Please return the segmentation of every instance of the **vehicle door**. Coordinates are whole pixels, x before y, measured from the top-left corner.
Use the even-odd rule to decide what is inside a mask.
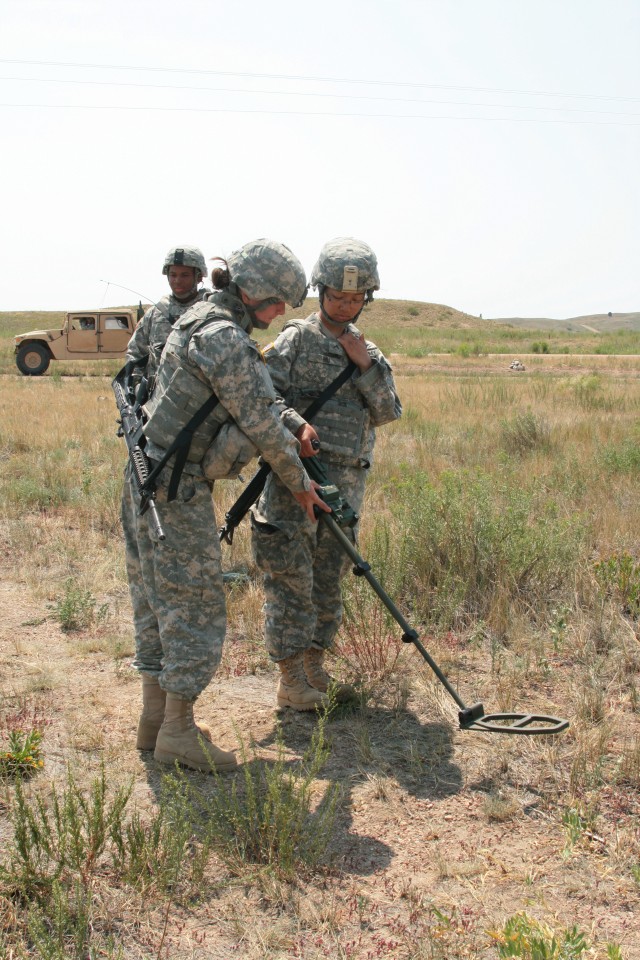
[[[69,314],[67,325],[67,348],[70,354],[97,354],[98,348],[98,314],[89,312]]]
[[[123,314],[101,314],[99,318],[99,348],[102,353],[120,355],[125,353],[132,333],[130,316],[124,312]]]

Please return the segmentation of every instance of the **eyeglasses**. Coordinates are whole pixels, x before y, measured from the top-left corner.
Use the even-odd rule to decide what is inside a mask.
[[[362,307],[365,302],[365,295],[363,294],[356,297],[349,297],[339,296],[326,291],[325,293],[325,297],[329,304],[332,304],[337,306],[342,305],[353,308]]]

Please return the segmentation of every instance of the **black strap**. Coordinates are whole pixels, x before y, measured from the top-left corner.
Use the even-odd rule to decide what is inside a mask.
[[[155,480],[170,458],[175,452],[176,456],[168,488],[167,501],[170,502],[176,498],[178,486],[186,463],[194,432],[204,421],[207,417],[219,403],[217,396],[213,393],[180,431],[161,459],[155,466],[148,478],[145,485],[145,491],[150,490]]]
[[[219,403],[217,396],[213,393],[179,432],[175,439],[150,474],[145,487],[151,489],[157,477],[173,454],[176,453],[176,457],[172,471],[167,494],[167,502],[175,501],[180,480],[186,463],[194,432]],[[188,337],[186,346],[187,348],[194,334],[217,318],[205,317],[194,323]]]
[[[337,391],[343,385],[349,380],[356,369],[356,365],[350,360],[344,370],[325,389],[309,406],[302,415],[306,421],[310,421],[322,407]]]
[[[225,515],[225,524],[219,531],[220,538],[231,544],[234,530],[239,524],[250,508],[259,498],[264,488],[268,476],[272,469],[269,463],[263,462],[249,483],[229,510]],[[352,375],[356,369],[356,365],[350,360],[344,369],[307,408],[302,415],[306,421],[310,420]]]

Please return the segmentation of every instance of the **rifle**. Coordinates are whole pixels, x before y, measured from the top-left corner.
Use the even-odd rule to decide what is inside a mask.
[[[569,725],[569,721],[545,715],[525,713],[497,713],[485,715],[483,703],[467,706],[420,641],[417,631],[411,627],[371,571],[370,565],[364,560],[343,530],[354,526],[359,518],[341,495],[337,487],[329,482],[325,466],[319,458],[304,458],[303,463],[310,477],[320,485],[315,492],[331,507],[331,513],[315,510],[320,520],[325,523],[344,551],[354,563],[353,572],[355,576],[364,577],[390,613],[403,630],[402,642],[413,644],[459,707],[458,717],[460,729],[498,733],[534,735],[552,735],[565,730]]]
[[[140,403],[136,400],[136,392],[131,380],[132,364],[126,364],[113,380],[112,385],[119,414],[120,414],[118,436],[123,436],[127,445],[132,474],[141,498],[139,514],[143,515],[148,511],[150,524],[157,539],[163,541],[165,537],[155,503],[156,487],[148,483],[151,472],[148,459],[144,451],[145,441]]]
[[[219,540],[232,545],[234,531],[252,506],[260,497],[272,468],[267,462],[262,462],[259,469],[233,505],[225,515],[225,524],[219,529]],[[345,368],[309,406],[302,415],[307,422],[319,411],[324,404],[351,376],[356,369],[356,365],[350,360]]]

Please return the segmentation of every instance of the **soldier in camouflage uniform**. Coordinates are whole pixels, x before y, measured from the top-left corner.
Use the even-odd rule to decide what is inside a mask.
[[[129,342],[125,361],[139,364],[148,357],[145,374],[152,390],[155,375],[166,340],[176,320],[193,304],[206,298],[207,290],[199,285],[208,272],[203,254],[198,248],[191,246],[170,248],[165,258],[162,273],[166,276],[172,293],[164,297],[147,311],[138,324]]]
[[[390,365],[376,346],[364,338],[354,323],[379,286],[376,256],[367,244],[352,238],[337,238],[324,245],[310,281],[318,289],[320,310],[304,320],[290,320],[273,344],[265,349],[268,368],[277,391],[294,410],[303,411],[344,369],[350,359],[357,370],[311,420],[321,442],[320,458],[327,470],[329,482],[334,483],[358,514],[362,505],[367,473],[371,467],[376,427],[401,417],[401,408]],[[291,510],[290,498],[280,479],[272,473],[252,514],[252,543],[255,562],[264,573],[266,646],[271,659],[281,666],[294,660],[301,666],[296,687],[289,682],[285,671],[277,693],[277,704],[300,710],[312,709],[323,701],[332,679],[323,666],[325,652],[331,648],[342,619],[341,580],[349,567],[349,560],[325,524],[311,524],[304,516]],[[345,685],[336,685],[337,699],[346,699],[353,691]],[[355,540],[355,531],[346,531]]]
[[[199,285],[208,272],[204,257],[198,247],[186,246],[170,248],[165,257],[162,272],[167,278],[171,292],[148,310],[138,324],[129,342],[126,357],[126,363],[143,367],[147,383],[148,394],[152,392],[156,373],[164,345],[175,321],[193,304],[204,299],[208,291]],[[141,636],[146,635],[156,641],[159,634],[157,619],[149,604],[144,584],[133,513],[130,508],[130,490],[131,466],[126,464],[121,511],[125,543],[127,568],[136,634]],[[155,742],[142,738],[143,749],[153,748]]]
[[[176,761],[195,769],[209,770],[208,752],[219,771],[236,767],[235,755],[212,744],[207,726],[194,724],[193,703],[210,682],[219,664],[226,624],[220,548],[212,498],[213,480],[232,475],[259,452],[273,467],[288,492],[291,513],[306,516],[313,525],[313,506],[323,506],[297,455],[297,442],[287,429],[260,351],[249,336],[253,326],[266,328],[273,319],[284,312],[286,301],[295,306],[304,300],[307,287],[303,269],[290,250],[276,241],[260,240],[247,244],[228,258],[226,269],[213,270],[214,291],[203,302],[195,304],[179,318],[169,335],[157,373],[154,394],[144,406],[146,449],[152,467],[164,457],[178,433],[215,393],[219,402],[193,432],[182,475],[174,476],[175,454],[159,474],[156,504],[166,540],[160,542],[139,509],[139,497],[133,480],[127,483],[124,517],[126,536],[135,535],[142,584],[153,623],[136,622],[136,666],[143,680],[143,709],[136,743],[141,750],[155,748],[155,759],[168,763]],[[305,444],[313,432],[309,425],[296,423],[296,432]],[[175,500],[167,494],[176,483]],[[142,587],[134,581],[131,595]],[[201,737],[209,741],[203,750]],[[137,569],[127,571],[135,578]]]

